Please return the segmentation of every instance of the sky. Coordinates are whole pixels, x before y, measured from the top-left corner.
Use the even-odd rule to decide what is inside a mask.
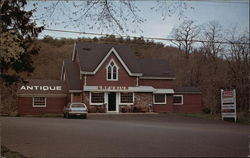
[[[141,18],[146,19],[139,27],[142,31],[122,33],[120,32],[114,34],[136,36],[153,37],[166,38],[170,38],[172,29],[176,27],[181,24],[185,20],[193,20],[197,25],[201,25],[209,22],[210,21],[217,21],[225,30],[235,26],[237,26],[239,31],[249,30],[249,0],[240,0],[236,1],[230,0],[216,0],[202,1],[196,0],[190,1],[186,1],[187,8],[184,12],[184,17],[179,18],[178,14],[173,14],[170,16],[168,16],[163,20],[162,12],[149,9],[156,5],[156,1],[138,1],[140,0],[134,2],[135,4],[141,11],[137,13]],[[66,24],[59,23],[56,25],[50,25],[48,19],[46,28],[53,29],[57,29],[74,31],[89,32],[109,34],[114,32],[102,30],[96,28],[90,29],[84,25],[77,27],[73,27],[69,24],[69,26],[65,27]],[[47,35],[51,36],[55,38],[68,38],[89,37],[93,38],[93,36],[85,35],[81,34],[65,33],[46,31],[46,30],[41,33],[39,37],[41,38]],[[40,16],[44,11],[44,7],[51,5],[52,1],[44,1],[37,4],[37,10],[34,14],[34,16]],[[60,21],[64,20],[65,16],[61,15],[60,8],[58,8],[54,13],[55,19],[52,20],[52,22]],[[67,7],[63,7],[64,11],[67,12],[77,10],[70,5]],[[34,1],[28,1],[27,9],[32,9]],[[37,24],[42,24],[41,19],[36,19]],[[132,23],[128,23],[128,26],[135,27]]]

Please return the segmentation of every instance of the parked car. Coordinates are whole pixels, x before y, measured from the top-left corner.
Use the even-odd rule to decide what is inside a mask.
[[[69,103],[66,107],[65,106],[63,110],[64,116],[65,118],[69,118],[71,116],[78,116],[83,118],[86,119],[87,117],[88,110],[86,105],[83,103]]]

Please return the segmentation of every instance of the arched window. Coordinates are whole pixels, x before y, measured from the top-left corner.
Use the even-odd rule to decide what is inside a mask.
[[[113,58],[106,67],[106,74],[107,72],[106,76],[107,80],[114,80],[114,81],[118,80],[118,71],[119,67],[117,65],[114,61]]]

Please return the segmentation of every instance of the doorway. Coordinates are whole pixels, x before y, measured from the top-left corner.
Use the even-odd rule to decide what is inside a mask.
[[[111,111],[115,112],[116,110],[116,93],[112,92],[108,94],[108,111],[113,112]]]

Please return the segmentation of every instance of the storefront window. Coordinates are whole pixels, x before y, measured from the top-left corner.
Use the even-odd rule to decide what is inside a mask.
[[[173,103],[176,104],[183,104],[183,96],[181,95],[174,95],[173,98]]]
[[[104,93],[91,93],[91,103],[104,103]]]
[[[33,97],[33,107],[46,107],[46,97]]]
[[[166,94],[154,94],[154,104],[166,104]]]
[[[120,93],[120,102],[123,103],[133,103],[133,93]]]

